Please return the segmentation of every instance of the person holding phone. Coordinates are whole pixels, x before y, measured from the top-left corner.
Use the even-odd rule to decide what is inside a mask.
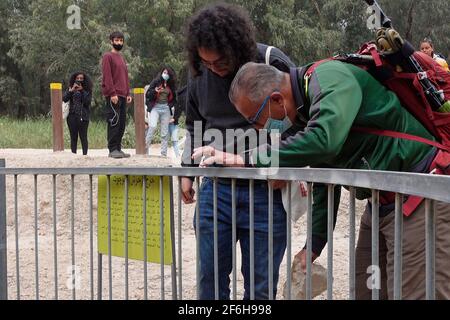
[[[67,124],[70,132],[71,148],[72,153],[77,154],[78,135],[79,136],[82,144],[83,155],[87,155],[88,151],[88,139],[87,135],[89,123],[90,112],[90,108],[92,97],[92,83],[90,78],[83,72],[76,72],[69,78],[69,87],[63,97],[63,102],[69,102],[69,113],[67,117]]]
[[[150,114],[147,134],[146,137],[146,144],[148,149],[148,153],[150,156],[150,148],[155,130],[160,119],[161,127],[160,133],[161,137],[161,154],[163,157],[167,157],[168,142],[169,136],[169,126],[172,116],[172,109],[176,102],[176,79],[175,73],[171,67],[163,67],[152,81],[146,94],[146,103],[148,110],[147,110]]]

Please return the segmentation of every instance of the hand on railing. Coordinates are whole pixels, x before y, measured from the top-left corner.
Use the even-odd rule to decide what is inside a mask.
[[[220,151],[210,146],[206,146],[194,149],[194,152],[191,159],[195,160],[201,158],[200,167],[205,167],[216,164],[221,165],[228,167],[244,167],[245,165],[244,159],[239,155],[237,155]]]

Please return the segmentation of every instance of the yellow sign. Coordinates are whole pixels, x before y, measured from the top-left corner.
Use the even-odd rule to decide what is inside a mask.
[[[143,239],[144,227],[143,202],[143,176],[128,176],[128,258],[138,260],[144,260]],[[147,262],[160,263],[160,220],[161,215],[160,208],[160,177],[146,176],[146,209],[147,241]],[[125,176],[110,176],[111,214],[111,244],[113,256],[125,257]],[[107,176],[99,176],[98,185],[98,250],[101,254],[108,255],[108,218],[107,195]],[[172,264],[172,249],[170,215],[171,210],[170,181],[168,177],[163,177],[164,243],[164,264]]]

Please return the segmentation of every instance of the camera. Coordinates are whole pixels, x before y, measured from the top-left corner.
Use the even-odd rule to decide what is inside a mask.
[[[76,85],[81,86],[83,85],[83,81],[77,80],[75,82]]]

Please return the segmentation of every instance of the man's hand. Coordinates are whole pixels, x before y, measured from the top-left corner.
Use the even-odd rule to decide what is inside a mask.
[[[132,100],[133,100],[131,96],[127,96],[127,104],[131,104]]]
[[[305,275],[306,273],[307,264],[306,266],[307,256],[307,251],[304,249],[301,250],[301,251],[296,254],[295,259],[299,259],[300,261],[301,270]],[[312,253],[312,259],[311,263],[315,261],[318,257],[313,251]]]
[[[191,204],[195,202],[194,195],[195,197],[195,192],[193,188],[193,182],[190,178],[184,177],[182,177],[181,181],[182,199],[185,204]]]
[[[117,105],[119,100],[118,96],[116,95],[117,96],[112,96],[111,98],[111,102],[115,105]]]
[[[200,162],[200,167],[205,167],[209,166],[213,164],[218,164],[223,165],[229,167],[244,167],[245,165],[244,160],[241,156],[229,153],[227,153],[217,150],[210,146],[206,146],[194,149],[194,152],[191,159],[195,160],[201,158],[205,158]]]
[[[174,117],[173,119],[172,117],[169,121],[169,123],[174,123],[175,121]]]

